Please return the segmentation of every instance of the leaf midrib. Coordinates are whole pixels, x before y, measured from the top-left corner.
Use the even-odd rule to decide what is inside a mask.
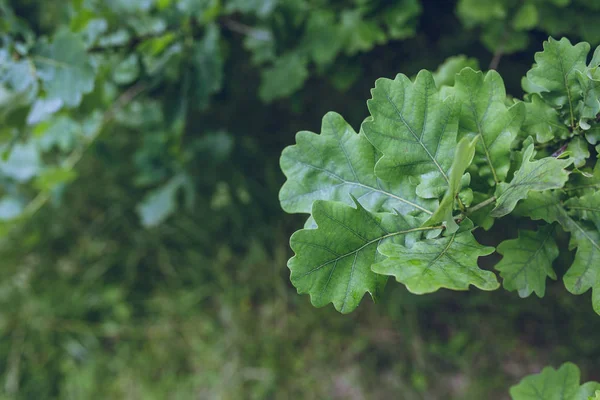
[[[320,171],[328,175],[333,178],[338,180],[344,184],[357,186],[374,191],[395,199],[413,207],[432,216],[433,212],[419,205],[408,200],[381,189],[376,188],[372,186],[364,184],[360,182],[356,182],[348,181],[340,176],[324,168],[316,166],[300,160],[290,157],[290,159],[297,163],[316,170]],[[306,193],[303,193],[290,197],[287,199],[292,199],[306,195]],[[316,191],[308,192],[313,194]],[[326,188],[322,188],[318,190],[328,189]]]
[[[412,127],[405,119],[401,111],[393,101],[387,91],[383,90],[388,101],[392,106],[394,110],[402,122],[413,136],[416,142],[424,149],[428,156],[438,169],[444,178],[449,184],[449,179],[445,172],[442,168],[438,162],[425,145],[422,140],[422,136],[424,135],[424,129],[421,136],[417,135]],[[427,99],[427,91],[425,91],[425,95]],[[427,116],[427,112],[425,110],[425,117]],[[425,129],[425,119],[423,127]]]
[[[523,271],[527,269],[527,265],[532,259],[536,258],[538,254],[544,247],[546,243],[551,236],[554,231],[554,227],[553,229],[548,230],[548,233],[541,243],[539,247],[532,253],[526,261],[522,263],[522,267],[515,273],[509,278],[505,279],[505,282],[511,282],[515,280],[517,276],[519,276]],[[525,273],[525,280],[527,284],[529,281]]]
[[[368,241],[360,247],[347,253],[340,255],[334,259],[328,261],[306,272],[297,278],[303,278],[315,272],[332,263],[336,263],[342,259],[356,253],[358,253],[367,247],[375,243],[389,238],[395,236],[421,231],[433,230],[442,228],[439,226],[432,227],[423,227],[413,228],[406,230],[388,233],[377,238]],[[328,248],[327,248],[331,252],[335,252]]]

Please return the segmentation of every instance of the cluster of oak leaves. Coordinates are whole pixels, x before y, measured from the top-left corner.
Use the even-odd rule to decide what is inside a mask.
[[[292,281],[299,293],[308,293],[317,308],[331,302],[342,314],[354,311],[367,291],[376,300],[390,275],[417,295],[442,289],[467,290],[471,284],[484,291],[500,287],[496,273],[478,267],[478,258],[496,252],[504,256],[496,266],[505,288],[525,297],[534,292],[542,298],[547,277],[557,279],[552,263],[559,255],[556,237],[564,232],[570,234],[569,247],[576,250],[574,260],[563,278],[567,290],[576,295],[592,290],[593,309],[600,314],[600,177],[600,167],[596,166],[600,137],[600,47],[591,56],[589,43],[572,44],[565,37],[559,41],[549,38],[521,83],[526,93],[523,100],[507,97],[502,77],[494,70],[484,73],[464,67],[449,84],[439,84],[432,73],[423,70],[413,79],[401,74],[394,79],[378,79],[367,103],[370,114],[357,134],[339,114],[329,113],[324,117],[320,134],[305,131],[297,133],[296,144],[283,150],[280,166],[288,179],[280,191],[281,206],[289,213],[311,213],[305,227],[292,235],[291,246],[296,255],[289,260]],[[526,218],[536,221],[533,229],[520,230],[517,238],[504,241],[495,248],[479,244],[473,234],[474,229],[490,230],[502,218]]]

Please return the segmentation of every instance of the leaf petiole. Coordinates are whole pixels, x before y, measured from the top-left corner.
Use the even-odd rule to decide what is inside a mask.
[[[479,210],[496,201],[496,196],[493,196],[479,203],[474,206],[469,208],[466,212],[467,214],[471,214]]]

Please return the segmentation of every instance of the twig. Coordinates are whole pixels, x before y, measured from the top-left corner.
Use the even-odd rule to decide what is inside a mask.
[[[555,157],[557,157],[561,155],[567,149],[568,145],[568,143],[566,143],[557,150],[550,156]]]
[[[22,353],[22,347],[24,342],[25,336],[23,329],[17,328],[13,334],[12,344],[8,361],[5,384],[4,387],[6,393],[12,396],[16,395],[19,390],[20,372],[20,368]]]
[[[502,37],[490,63],[488,67],[489,70],[495,70],[497,69],[501,59],[504,54],[504,48],[509,36],[508,31],[505,26],[503,30]]]
[[[221,21],[224,26],[234,32],[239,33],[246,36],[250,36],[256,39],[265,41],[269,39],[262,33],[262,31],[229,18],[222,18]]]

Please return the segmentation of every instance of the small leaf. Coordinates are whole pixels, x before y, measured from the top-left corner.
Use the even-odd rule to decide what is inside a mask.
[[[289,53],[278,58],[272,66],[263,70],[261,74],[261,85],[259,89],[259,96],[265,102],[269,103],[276,99],[289,96],[300,89],[309,75],[307,67],[307,59],[296,53]]]
[[[496,205],[490,216],[497,217],[501,217],[511,212],[515,207],[519,200],[526,198],[530,191],[545,191],[545,190],[562,188],[568,179],[569,173],[565,168],[571,164],[572,160],[563,160],[552,157],[546,157],[540,160],[532,161],[534,154],[534,146],[532,143],[525,151],[521,167],[517,170],[512,180],[509,184],[501,182],[496,191],[497,200]]]
[[[140,68],[139,61],[138,57],[136,53],[131,53],[130,55],[117,64],[113,71],[113,79],[117,84],[122,85],[126,85],[131,83],[137,79],[140,73]]]
[[[366,292],[370,294],[374,300],[378,298],[388,278],[371,272],[371,265],[382,258],[377,251],[378,244],[388,242],[405,243],[405,236],[427,230],[432,228],[419,228],[420,222],[414,217],[390,214],[376,214],[368,212],[356,201],[356,208],[337,202],[319,201],[314,202],[312,213],[318,229],[305,229],[295,232],[292,236],[290,242],[295,255],[288,261],[288,266],[291,271],[291,281],[300,293],[309,293],[313,306],[322,307],[332,302],[337,310],[343,313],[349,313],[357,307]]]
[[[0,172],[6,176],[20,182],[26,182],[39,173],[42,168],[42,161],[38,150],[33,141],[30,141],[24,144],[16,144],[13,148],[6,160],[0,160]]]
[[[543,45],[545,51],[534,54],[536,63],[527,73],[527,80],[536,86],[529,89],[530,93],[535,92],[552,105],[559,108],[565,106],[570,119],[570,126],[575,127],[574,111],[581,96],[581,87],[578,80],[578,72],[583,72],[586,67],[586,58],[590,48],[589,44],[584,42],[574,45],[567,39],[563,37],[560,41],[550,38]]]
[[[220,31],[216,25],[212,24],[206,28],[206,32],[203,38],[194,45],[192,56],[194,75],[193,84],[195,95],[195,99],[199,108],[207,107],[210,95],[218,92],[222,88],[224,62],[219,42],[220,38]]]
[[[537,142],[541,143],[545,143],[553,139],[566,138],[569,134],[568,128],[560,121],[558,112],[541,98],[538,94],[532,94],[529,98],[530,102],[525,102],[526,117],[521,130],[522,137],[532,136],[536,138]]]
[[[494,290],[500,287],[495,275],[491,272],[480,269],[477,263],[478,257],[492,254],[495,248],[480,245],[473,236],[471,229],[450,235],[450,236],[416,242],[411,248],[398,243],[386,242],[379,246],[379,252],[388,258],[374,265],[371,270],[379,274],[394,276],[398,282],[404,283],[409,291],[416,294],[430,293],[442,288],[457,290],[467,290],[471,284],[483,290]],[[465,220],[465,224],[471,223]]]
[[[596,390],[599,384],[595,382],[589,382],[583,385],[580,384],[580,372],[577,366],[571,363],[565,363],[557,370],[550,367],[545,367],[539,374],[531,375],[522,379],[518,385],[511,387],[510,392],[511,398],[515,400],[584,400]]]
[[[600,230],[600,191],[595,191],[586,194],[580,197],[571,197],[565,202],[565,206],[570,212],[570,214],[575,216],[579,219],[590,221]]]
[[[575,167],[580,168],[585,166],[587,160],[590,156],[590,154],[587,141],[581,137],[577,136],[577,137],[572,138],[568,145],[567,150],[570,154],[569,158],[573,163]]]
[[[461,189],[461,181],[466,169],[472,162],[475,152],[476,144],[480,136],[476,136],[471,142],[466,136],[458,144],[455,153],[453,162],[450,168],[449,175],[449,184],[448,189],[435,213],[429,219],[425,224],[428,225],[434,225],[443,222],[448,232],[453,233],[457,231],[459,227],[454,220],[453,213],[454,203]]]
[[[572,265],[562,279],[568,291],[574,294],[582,294],[586,292],[590,289],[594,289],[594,296],[597,296],[596,290],[600,289],[600,233],[586,224],[571,219],[568,227],[564,227],[571,232],[571,240],[569,246],[571,249],[578,248]]]
[[[443,62],[433,74],[433,77],[436,85],[439,89],[443,86],[454,86],[455,82],[456,76],[463,69],[468,67],[474,70],[479,70],[479,61],[475,58],[468,58],[462,54],[457,56],[449,57]]]
[[[530,3],[526,3],[520,7],[515,16],[513,20],[513,27],[517,30],[529,30],[535,28],[538,22],[538,14],[537,10],[536,5]]]
[[[13,197],[7,196],[0,199],[0,221],[8,221],[14,219],[19,216],[22,212],[24,208],[23,202]]]
[[[582,125],[587,124],[587,120],[594,119],[600,112],[600,67],[595,67],[597,68],[588,69],[584,72],[578,72],[577,77],[582,90],[582,98],[579,102],[577,109],[580,119],[579,124]]]
[[[33,104],[27,117],[27,125],[34,125],[45,120],[53,114],[60,110],[62,108],[63,104],[62,100],[57,98],[48,99],[42,98],[38,98]]]
[[[528,297],[533,291],[541,298],[545,293],[545,280],[547,276],[556,280],[556,275],[552,267],[552,263],[560,253],[553,237],[555,229],[551,224],[534,231],[520,231],[517,239],[503,241],[497,248],[497,252],[504,257],[494,268],[499,271],[503,279],[503,285],[506,290],[511,291],[517,290],[520,297]]]
[[[60,99],[67,107],[74,107],[79,105],[83,95],[91,92],[94,87],[95,71],[86,52],[84,43],[78,35],[65,31],[60,31],[54,38],[51,44],[40,44],[33,58],[39,76],[43,82],[48,99]]]
[[[357,197],[362,206],[373,212],[397,210],[402,213],[421,211],[432,215],[432,202],[421,199],[416,196],[414,186],[406,179],[397,178],[392,182],[386,183],[377,178],[374,173],[375,162],[379,159],[376,151],[363,134],[356,134],[352,128],[339,114],[329,113],[324,116],[320,135],[305,131],[296,134],[296,145],[287,147],[283,152],[280,160],[281,168],[288,179],[280,191],[279,198],[283,209],[290,213],[310,213],[314,200],[329,200],[340,201],[350,205],[354,204],[351,196]]]
[[[186,183],[187,178],[183,175],[177,175],[162,186],[148,193],[145,197],[142,202],[137,205],[136,209],[141,219],[142,224],[146,227],[152,227],[158,225],[167,219],[176,209],[177,204],[176,197],[178,190],[183,187]]]

